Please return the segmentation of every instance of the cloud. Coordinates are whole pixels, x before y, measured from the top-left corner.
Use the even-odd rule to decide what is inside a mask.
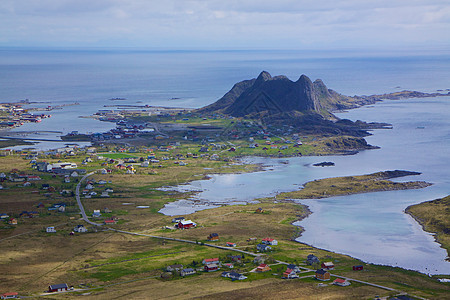
[[[300,48],[304,46],[332,47],[343,44],[358,46],[365,45],[369,47],[377,44],[394,43],[399,45],[427,43],[442,43],[442,37],[447,35],[450,30],[450,10],[445,0],[382,0],[376,1],[336,0],[270,0],[168,0],[162,1],[144,0],[0,0],[0,45],[29,45],[44,46],[49,45],[110,46],[193,47],[259,47]]]

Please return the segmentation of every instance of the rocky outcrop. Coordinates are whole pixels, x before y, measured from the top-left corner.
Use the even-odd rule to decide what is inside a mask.
[[[256,79],[248,80],[237,83],[227,94],[216,102],[199,110],[201,112],[219,112],[236,117],[266,117],[271,116],[277,119],[277,115],[285,113],[300,112],[314,112],[322,114],[323,110],[329,110],[341,108],[340,102],[345,101],[348,97],[339,94],[327,88],[323,82],[319,79],[313,82],[305,75],[301,75],[298,80],[294,82],[284,76],[280,76],[272,77],[268,72],[262,71]]]

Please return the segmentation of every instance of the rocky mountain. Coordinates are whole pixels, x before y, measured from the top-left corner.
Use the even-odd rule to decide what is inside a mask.
[[[268,72],[262,71],[256,79],[246,80],[238,83],[220,99],[212,104],[197,110],[197,112],[204,114],[218,113],[238,117],[242,117],[257,120],[268,125],[289,125],[301,128],[303,132],[318,134],[322,133],[333,134],[343,134],[357,136],[369,135],[366,129],[370,129],[367,124],[353,122],[349,120],[342,122],[332,114],[333,110],[355,107],[355,98],[344,96],[330,89],[319,79],[312,82],[307,76],[303,75],[295,82],[284,76],[278,76],[272,77]]]
[[[284,76],[277,76],[273,77],[267,72],[263,71],[256,79],[248,80],[240,82],[234,85],[232,89],[216,102],[199,110],[201,112],[219,112],[236,117],[265,118],[269,117],[275,118],[279,115],[295,115],[299,113],[309,113],[314,112],[326,117],[330,117],[329,111],[348,107],[349,97],[344,96],[332,90],[328,89],[324,83],[319,79],[312,82],[307,76],[303,75],[295,82]]]

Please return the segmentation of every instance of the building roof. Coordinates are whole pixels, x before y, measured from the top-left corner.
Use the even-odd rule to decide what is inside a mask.
[[[204,262],[208,263],[209,262],[214,262],[219,261],[219,258],[211,258],[207,259],[204,259]]]
[[[68,285],[65,283],[61,284],[57,284],[51,285],[48,287],[51,289],[57,289],[68,288]]]
[[[194,272],[194,269],[192,268],[187,268],[182,270],[184,272]]]
[[[190,220],[189,220],[181,220],[179,223],[183,225],[195,224],[194,225],[196,224],[192,221]]]
[[[262,241],[266,241],[271,242],[275,240],[272,238],[265,238],[263,239],[262,240]]]
[[[323,275],[329,272],[323,269],[319,269],[314,273],[318,274]]]
[[[334,282],[339,283],[343,283],[347,282],[347,280],[340,278],[338,278],[334,280]]]
[[[168,267],[175,268],[183,268],[183,265],[181,264],[174,264],[176,265],[171,265]]]
[[[326,266],[333,266],[335,265],[331,262],[324,262],[323,265]]]

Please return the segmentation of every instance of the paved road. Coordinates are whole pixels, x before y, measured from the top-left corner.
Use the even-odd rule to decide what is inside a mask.
[[[80,195],[80,188],[83,181],[87,178],[95,173],[96,172],[91,172],[82,177],[82,178],[78,183],[76,187],[76,192],[75,194],[78,205],[80,209],[83,220],[92,225],[97,226],[102,226],[104,225],[100,223],[96,223],[88,219],[83,206],[81,202]]]

